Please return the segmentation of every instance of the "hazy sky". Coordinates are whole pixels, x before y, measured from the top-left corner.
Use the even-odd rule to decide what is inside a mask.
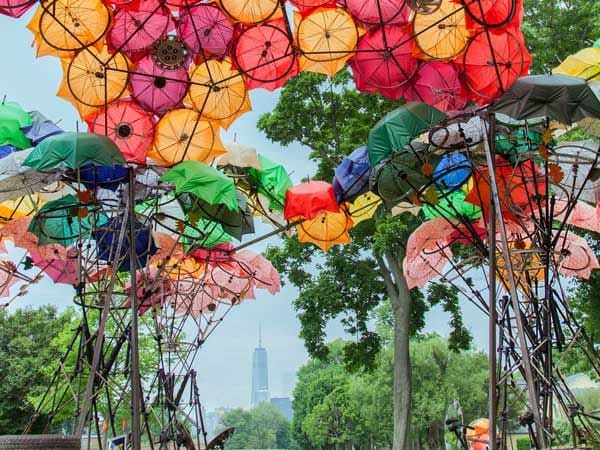
[[[258,341],[258,322],[262,324],[263,343],[268,352],[271,396],[288,396],[293,382],[293,373],[307,360],[302,341],[298,338],[299,324],[291,303],[296,296],[296,291],[287,285],[276,297],[258,290],[256,301],[247,301],[233,309],[199,353],[197,362],[202,398],[208,411],[218,406],[235,407],[248,407],[250,402],[250,381],[252,352]],[[32,36],[25,27],[31,13],[24,18],[17,20],[0,16],[0,50],[4,61],[0,76],[0,94],[10,100],[19,102],[25,109],[36,109],[54,121],[61,120],[61,126],[74,131],[79,116],[69,103],[55,96],[62,74],[58,59],[50,57],[36,59],[31,45]],[[237,121],[223,137],[224,142],[231,141],[235,132],[239,143],[256,147],[258,151],[286,166],[295,182],[313,173],[314,165],[308,161],[306,150],[298,146],[282,148],[269,142],[254,126],[261,113],[268,111],[276,102],[278,94],[256,89],[250,94],[254,110]],[[70,304],[73,292],[71,288],[45,281],[32,288],[28,296],[20,300],[15,306],[30,306],[50,303],[63,307]],[[485,348],[486,320],[473,306],[466,304],[465,314],[479,348]],[[447,334],[447,318],[442,310],[436,309],[429,314],[427,330]],[[333,323],[328,334],[334,338],[342,335],[341,327]],[[270,230],[257,222],[258,233],[264,233]],[[252,249],[257,252],[262,251],[267,243],[263,242]]]

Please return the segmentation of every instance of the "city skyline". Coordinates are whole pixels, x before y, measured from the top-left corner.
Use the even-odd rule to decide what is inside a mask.
[[[251,408],[255,408],[261,403],[270,401],[268,369],[268,359],[267,350],[262,345],[262,334],[261,325],[259,321],[258,328],[258,347],[255,348],[253,354],[252,366],[251,395]]]

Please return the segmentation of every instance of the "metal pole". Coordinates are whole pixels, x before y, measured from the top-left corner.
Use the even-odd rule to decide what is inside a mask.
[[[496,214],[495,203],[492,201],[489,206],[490,210],[489,231],[488,243],[489,251],[489,307],[488,338],[489,354],[488,365],[489,379],[488,386],[489,432],[488,430],[489,441],[488,446],[489,450],[497,450],[497,438],[496,434],[497,426],[497,343],[496,339],[497,319],[496,278],[496,265],[497,261],[496,254]],[[488,116],[488,121],[490,128],[488,135],[489,148],[491,157],[492,165],[491,171],[495,171],[495,115],[491,111]]]
[[[141,450],[141,382],[139,362],[138,310],[137,299],[137,285],[136,274],[137,270],[136,245],[136,225],[135,202],[135,170],[132,166],[129,170],[129,237],[129,246],[131,285],[130,303],[131,309],[130,345],[131,389],[132,423],[131,432],[131,450]]]

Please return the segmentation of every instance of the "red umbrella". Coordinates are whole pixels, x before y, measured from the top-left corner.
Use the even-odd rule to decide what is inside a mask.
[[[345,0],[345,5],[352,14],[354,18],[368,25],[399,24],[405,24],[408,20],[411,10],[407,4],[406,0]]]
[[[35,4],[37,3],[37,0],[0,0],[0,14],[8,16],[15,18],[19,18],[26,12]]]
[[[182,9],[180,12],[178,34],[193,53],[200,53],[201,56],[212,54],[220,58],[227,54],[233,35],[233,27],[226,16],[216,5],[208,3],[195,6],[189,9]]]
[[[451,63],[447,63],[439,61],[433,61],[422,64],[412,84],[413,89],[406,89],[407,97],[410,97],[410,93],[414,91],[415,98],[408,98],[411,100],[419,100],[438,109],[443,111],[462,110],[466,104],[466,99],[461,95],[463,89],[455,66]]]
[[[332,184],[322,181],[313,181],[295,186],[287,190],[285,201],[284,216],[287,221],[293,218],[313,219],[322,212],[326,211],[333,212],[338,212],[340,209],[335,197]]]
[[[131,9],[119,9],[114,16],[113,25],[109,35],[109,39],[112,46],[118,51],[129,53],[139,51],[148,48],[156,41],[167,33],[172,25],[170,12],[165,8],[161,4],[158,0],[142,0],[135,10]]]
[[[297,7],[301,14],[308,14],[312,10],[316,8],[325,7],[335,7],[336,5],[335,0],[290,0],[290,3]]]
[[[188,86],[188,79],[187,72],[183,66],[175,70],[168,70],[158,67],[153,61],[152,57],[148,56],[141,59],[138,63],[130,79],[132,94],[133,96],[141,106],[150,112],[159,114],[171,109],[178,105],[185,96]]]
[[[88,118],[87,120],[90,131],[99,134],[104,134],[111,138],[117,145],[127,161],[143,164],[146,160],[146,154],[152,144],[154,121],[152,116],[131,100],[123,100],[109,105],[104,111]]]
[[[358,90],[370,93],[380,93],[391,99],[398,99],[402,97],[406,83],[412,78],[418,68],[418,62],[413,56],[413,43],[411,34],[403,26],[395,25],[387,25],[372,30],[361,38],[357,47],[357,53],[349,62],[352,69]]]
[[[284,21],[278,20],[268,22],[264,24],[250,27],[244,30],[236,40],[233,56],[236,66],[248,76],[247,85],[249,89],[260,87],[269,90],[276,89],[298,73],[298,62],[293,50],[291,38],[285,29]]]
[[[466,0],[454,0],[458,3],[462,3],[467,13],[470,20],[468,23],[471,28],[479,27],[494,28],[503,27],[513,22],[514,18],[518,20],[522,12],[522,0]]]
[[[498,32],[490,30],[482,31],[473,38],[466,49],[463,60],[463,68],[466,84],[481,104],[488,103],[505,92],[519,77],[527,74],[532,59],[524,44],[522,32],[515,28],[509,30]]]

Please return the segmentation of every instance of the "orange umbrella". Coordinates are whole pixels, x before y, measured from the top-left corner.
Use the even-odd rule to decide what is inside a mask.
[[[456,3],[451,0],[443,0],[438,9],[434,12],[430,14],[415,14],[413,22],[413,32],[415,36],[415,41],[418,47],[426,58],[439,59],[450,59],[460,54],[465,48],[468,42],[469,36],[469,32],[466,25],[466,19],[464,10],[462,5]]]
[[[351,242],[348,232],[353,226],[352,220],[343,212],[334,212],[324,211],[313,219],[302,222],[297,225],[298,237],[299,242],[313,243],[324,251],[328,251],[333,245],[340,244],[347,244]]]
[[[283,16],[279,0],[218,0],[218,3],[223,11],[235,20],[247,24],[256,24],[269,19],[277,19]]]
[[[352,17],[346,10],[339,8],[318,8],[305,17],[298,13],[293,14],[297,25],[296,32],[297,45],[301,53],[299,60],[300,70],[326,74],[332,77],[343,68],[358,43],[359,31]]]
[[[215,158],[226,151],[220,139],[218,127],[207,121],[201,119],[201,115],[191,109],[175,109],[165,114],[155,126],[155,138],[153,146],[148,155],[159,164],[165,166],[171,166],[186,160],[194,160],[209,163]]]
[[[233,69],[230,59],[226,58],[222,61],[209,60],[190,70],[190,80],[189,99],[196,110],[200,112],[202,116],[226,128],[230,126],[234,120],[244,113],[251,110],[250,101],[247,91],[245,81],[241,73]]]
[[[103,107],[120,98],[125,92],[127,88],[129,64],[125,56],[120,53],[112,54],[106,46],[101,51],[91,47],[79,53],[69,64],[63,64],[63,79],[57,95],[69,101],[79,110],[83,118],[96,108]]]
[[[33,32],[39,56],[47,54],[59,55],[63,52],[77,51],[87,47],[99,41],[109,28],[110,20],[110,13],[108,7],[100,0],[54,0],[52,1],[42,1],[28,25],[29,29]]]

